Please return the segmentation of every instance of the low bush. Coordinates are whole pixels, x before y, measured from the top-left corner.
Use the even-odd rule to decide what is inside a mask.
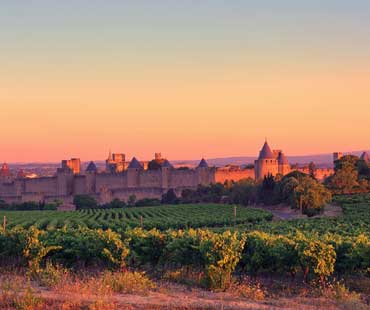
[[[107,272],[103,274],[102,280],[105,285],[111,287],[112,291],[118,293],[131,294],[135,294],[148,295],[149,291],[155,289],[156,285],[144,274],[146,273],[138,272],[134,272],[127,271],[123,272]]]

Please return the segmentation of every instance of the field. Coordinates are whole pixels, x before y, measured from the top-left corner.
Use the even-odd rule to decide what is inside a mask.
[[[340,205],[343,211],[343,215],[338,217],[325,217],[306,219],[298,219],[286,221],[268,222],[262,222],[256,225],[248,226],[251,228],[275,234],[288,234],[293,233],[298,230],[308,233],[317,233],[321,235],[332,233],[345,237],[353,237],[362,234],[366,235],[370,238],[370,194],[362,194],[364,195],[342,196],[334,197],[334,202]],[[245,224],[238,227],[241,230],[245,230]]]
[[[104,210],[94,209],[67,212],[47,211],[0,211],[1,219],[6,214],[9,229],[16,226],[27,228],[33,225],[40,229],[44,229],[49,230],[66,226],[72,228],[76,228],[79,226],[95,229],[99,228],[104,229],[110,228],[116,231],[120,231],[130,227],[130,228],[141,226],[146,229],[157,228],[162,230],[171,228],[176,229],[207,227],[215,227],[232,226],[234,223],[234,206],[227,205],[207,204],[199,205],[181,205],[150,207],[141,207],[118,209],[108,209]],[[273,218],[270,212],[258,209],[241,207],[237,207],[236,218],[236,224],[240,225],[253,224],[264,221],[269,221]]]
[[[69,212],[43,211],[1,211],[0,216],[6,215],[9,222],[5,232],[0,226],[0,284],[0,304],[8,305],[5,309],[154,309],[158,310],[171,309],[312,309],[368,309],[370,294],[370,194],[336,197],[334,202],[342,207],[343,215],[336,218],[329,217],[271,221],[272,213],[259,209],[237,207],[236,225],[234,227],[234,206],[210,204],[165,206],[98,210],[94,209]]]

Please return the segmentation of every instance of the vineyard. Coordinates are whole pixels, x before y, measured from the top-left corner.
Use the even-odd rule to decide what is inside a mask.
[[[18,211],[6,212],[9,222],[6,230],[0,228],[0,261],[10,261],[28,266],[34,274],[41,274],[47,260],[65,266],[74,267],[96,265],[120,268],[127,266],[140,269],[150,265],[152,271],[168,270],[177,273],[187,267],[201,275],[200,284],[210,288],[227,288],[231,283],[232,272],[236,272],[240,275],[272,274],[298,276],[306,282],[312,279],[318,279],[323,286],[328,277],[346,274],[365,276],[370,274],[370,194],[335,198],[343,209],[343,216],[336,218],[321,218],[271,222],[271,213],[258,209],[237,207],[234,218],[234,207],[229,205],[185,205],[98,210],[94,209],[72,212],[34,211]],[[234,232],[224,228],[233,225],[235,219],[237,227]],[[203,228],[191,229],[191,227],[207,227],[215,227],[211,230]],[[183,230],[178,228],[190,228]]]
[[[269,221],[273,218],[270,212],[258,209],[239,207],[236,208],[236,217],[234,213],[234,206],[227,205],[207,204],[198,204],[196,205],[181,205],[150,207],[143,207],[112,209],[91,209],[67,212],[47,211],[1,211],[0,215],[2,219],[5,214],[7,218],[9,228],[17,226],[25,228],[32,226],[42,229],[50,230],[66,226],[70,228],[85,227],[93,229],[111,229],[117,231],[122,231],[129,227],[142,227],[146,229],[156,228],[162,230],[171,228],[176,229],[208,227],[218,227],[231,226],[235,224],[239,225],[254,224],[260,222]]]
[[[334,197],[334,202],[340,205],[343,211],[343,215],[339,217],[326,217],[307,219],[297,219],[288,221],[268,222],[262,222],[257,225],[249,225],[248,229],[253,229],[275,234],[283,234],[285,235],[294,233],[297,230],[303,231],[307,233],[316,233],[320,235],[329,234],[337,234],[346,237],[354,237],[363,234],[370,237],[370,194],[362,194],[364,195],[341,196]],[[239,230],[246,230],[246,225],[240,225]]]

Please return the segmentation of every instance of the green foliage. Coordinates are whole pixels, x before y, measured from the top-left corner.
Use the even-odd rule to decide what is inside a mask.
[[[137,200],[136,195],[130,195],[127,202],[128,206],[135,206],[136,200]]]
[[[161,203],[162,202],[158,199],[149,198],[146,198],[136,201],[135,205],[136,207],[153,206],[159,206]]]
[[[75,208],[79,210],[82,209],[86,209],[97,208],[98,206],[98,204],[96,200],[92,197],[88,195],[77,195],[74,197],[73,204],[77,207]]]
[[[209,202],[218,203],[221,201],[222,197],[229,194],[229,190],[225,188],[225,186],[220,183],[210,184],[209,186],[199,185],[196,190],[186,189],[182,191],[181,198],[181,203],[190,203]]]
[[[335,162],[335,174],[328,179],[327,182],[328,187],[336,194],[346,194],[368,192],[370,191],[370,169],[368,164],[364,161],[360,159],[356,156],[350,155],[346,155],[340,159]]]
[[[304,214],[310,215],[314,215],[324,208],[325,204],[331,201],[331,193],[320,183],[313,179],[309,177],[305,177],[300,180],[298,185],[294,188],[293,193],[293,197],[292,201],[295,208],[300,208]]]
[[[302,213],[306,214],[309,216],[315,215],[322,211],[326,203],[331,202],[331,193],[326,189],[324,185],[308,175],[295,171],[285,176],[279,181],[275,187],[274,196],[275,194],[275,202],[282,202],[290,204],[294,208],[302,210]]]
[[[309,273],[313,273],[319,277],[322,283],[324,283],[324,280],[334,272],[334,268],[336,259],[336,253],[333,246],[324,242],[320,240],[316,237],[307,237],[300,233],[298,233],[295,239],[297,252],[298,252],[298,258],[303,271],[305,280],[307,280]]]
[[[62,247],[63,248],[53,255],[53,258],[56,262],[65,264],[71,266],[78,264],[85,265],[101,265],[111,267],[123,267],[129,251],[125,243],[121,240],[120,235],[108,229],[109,230],[104,231],[100,229],[95,230],[82,227],[75,229],[67,229],[66,227],[48,232],[48,242],[49,244]]]
[[[160,201],[164,204],[177,204],[179,203],[179,199],[178,199],[176,194],[174,190],[175,189],[169,189],[166,193],[162,195],[162,200]]]
[[[254,180],[252,179],[244,179],[231,185],[230,188],[230,193],[229,202],[234,204],[238,204],[246,206],[251,204],[257,202],[258,198],[258,189]]]
[[[242,263],[242,267],[250,273],[255,274],[260,271],[279,272],[287,272],[294,274],[298,267],[298,255],[295,246],[294,240],[284,236],[278,235],[276,236],[257,231],[255,231],[247,234],[246,246],[244,249]]]
[[[134,228],[136,229],[125,231],[125,237],[131,250],[129,258],[130,265],[134,266],[138,266],[148,264],[157,265],[163,253],[165,247],[166,241],[166,236],[157,229],[153,229],[149,231],[146,231],[140,228]]]
[[[270,205],[275,203],[275,198],[274,196],[276,184],[275,178],[271,174],[267,174],[269,175],[265,176],[259,188],[259,201],[267,205]]]
[[[126,203],[123,201],[117,198],[113,199],[110,203],[105,206],[105,208],[122,208],[126,207]]]
[[[165,206],[121,208],[114,209],[108,208],[100,209],[87,209],[71,212],[41,211],[31,211],[23,212],[19,211],[5,212],[0,212],[0,219],[6,214],[8,221],[8,227],[11,228],[17,225],[27,228],[33,225],[40,229],[45,229],[50,230],[63,227],[65,225],[69,228],[76,228],[82,226],[94,229],[100,228],[105,229],[111,228],[113,230],[121,232],[125,231],[129,227],[136,227],[141,226],[141,217],[143,221],[143,228],[147,229],[156,228],[163,230],[172,228],[177,229],[205,227],[217,227],[230,226],[234,224],[234,207],[229,205],[213,204],[201,204],[193,205],[189,204],[187,205]],[[272,220],[272,213],[259,209],[238,207],[237,212],[236,224],[248,224],[266,221]]]
[[[48,246],[39,238],[46,234],[46,231],[41,231],[34,227],[32,227],[25,233],[25,242],[23,246],[23,255],[28,261],[30,272],[32,275],[39,274],[42,260],[52,251],[59,250],[63,247],[59,246]]]
[[[41,203],[34,202],[30,202],[16,203],[8,204],[3,201],[0,201],[0,210],[3,209],[3,210],[20,211],[24,211],[43,210],[48,210],[46,209],[45,208],[45,204]]]
[[[231,283],[231,274],[235,269],[240,259],[245,243],[246,237],[245,235],[241,235],[235,232],[226,231],[221,234],[210,234],[206,232],[201,238],[199,249],[201,254],[204,258],[205,264],[205,282],[207,287],[214,289],[225,289],[229,287]]]
[[[167,236],[167,240],[163,255],[161,259],[161,263],[166,267],[177,269],[186,266],[192,266],[196,269],[201,269],[205,265],[204,258],[199,251],[200,239],[199,230],[190,229],[189,230],[169,231]]]

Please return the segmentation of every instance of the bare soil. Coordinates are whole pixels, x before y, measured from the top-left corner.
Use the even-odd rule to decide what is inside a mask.
[[[258,206],[255,207],[270,211],[273,215],[273,221],[287,220],[296,219],[303,219],[308,218],[307,215],[301,214],[299,210],[293,209],[288,205],[284,204],[278,204],[280,205]],[[338,217],[342,215],[342,211],[341,207],[333,204],[328,204],[325,208],[323,213],[315,216],[311,218],[330,217]]]

